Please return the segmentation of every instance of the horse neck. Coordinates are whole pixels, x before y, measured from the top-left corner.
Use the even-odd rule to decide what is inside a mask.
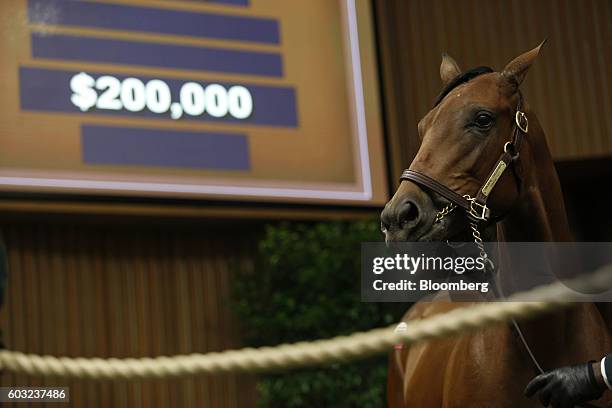
[[[498,226],[498,237],[500,241],[513,242],[543,242],[547,241],[560,242],[571,241],[571,235],[560,184],[544,134],[535,115],[528,113],[529,119],[529,132],[524,139],[518,164],[521,168],[522,178],[522,185],[518,199],[512,210],[504,220]]]
[[[523,176],[523,182],[518,201],[509,215],[498,226],[498,240],[509,242],[562,242],[571,240],[571,236],[560,184],[544,134],[534,115],[529,115],[529,132],[524,141],[525,145],[521,152],[520,160]],[[529,344],[540,363],[547,367],[555,367],[557,357],[564,354],[567,327],[576,327],[581,324],[580,319],[567,310],[521,323],[521,326]],[[502,280],[512,279],[512,259],[506,259],[500,270]],[[555,333],[555,341],[550,341],[549,333]],[[509,271],[507,275],[504,271]]]

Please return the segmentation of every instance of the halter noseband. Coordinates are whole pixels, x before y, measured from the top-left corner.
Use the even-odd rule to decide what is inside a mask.
[[[515,161],[519,158],[519,154],[520,148],[524,135],[528,133],[528,121],[525,113],[521,111],[522,103],[522,96],[519,91],[519,99],[514,117],[513,134],[511,140],[505,143],[503,150],[496,165],[489,174],[486,180],[479,189],[475,197],[460,194],[434,179],[421,172],[408,169],[404,170],[400,178],[401,181],[408,180],[432,190],[447,199],[454,205],[463,209],[466,213],[471,222],[476,223],[487,222],[495,218],[491,213],[490,209],[487,205],[487,201],[493,189],[507,168]]]

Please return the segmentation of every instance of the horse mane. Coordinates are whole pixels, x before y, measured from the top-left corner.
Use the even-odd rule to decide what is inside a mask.
[[[448,94],[455,88],[460,85],[468,82],[474,78],[482,74],[494,72],[493,69],[487,66],[480,66],[466,71],[458,75],[454,78],[445,86],[436,99],[434,107],[438,105],[444,98]]]

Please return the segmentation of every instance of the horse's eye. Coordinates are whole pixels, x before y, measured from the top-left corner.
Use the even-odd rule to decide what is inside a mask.
[[[491,115],[486,113],[480,113],[476,116],[475,123],[479,128],[486,129],[492,126],[493,123],[493,119]]]

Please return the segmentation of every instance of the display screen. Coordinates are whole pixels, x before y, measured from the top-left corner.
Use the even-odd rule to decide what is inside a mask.
[[[1,81],[0,190],[72,194],[159,197],[370,205],[385,202],[387,194],[370,5],[367,1],[336,0],[280,1],[268,0],[211,0],[207,1],[137,0],[87,1],[65,0],[22,0],[1,2],[0,75]]]

